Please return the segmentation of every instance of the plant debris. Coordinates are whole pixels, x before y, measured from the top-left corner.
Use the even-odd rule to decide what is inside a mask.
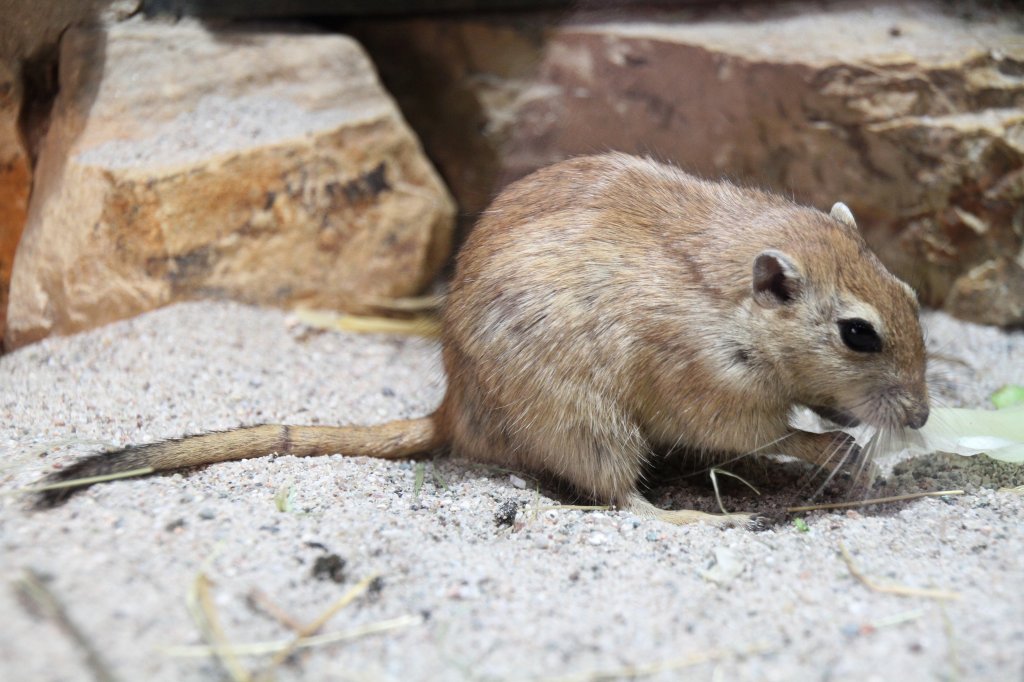
[[[294,640],[285,640],[232,644],[219,648],[201,645],[195,646],[179,646],[162,649],[165,655],[176,657],[206,657],[221,651],[238,656],[255,656],[276,653],[292,646],[295,650],[315,647],[358,638],[370,635],[420,624],[427,618],[421,616],[406,615],[336,632],[301,638],[296,644]]]
[[[941,491],[912,493],[904,495],[840,502],[790,507],[785,511],[795,513],[819,510],[849,508],[912,500],[926,497],[964,495],[964,490],[943,490]]]
[[[386,317],[339,314],[332,312],[298,308],[294,313],[296,319],[302,324],[315,329],[327,329],[350,332],[398,334],[438,338],[440,334],[440,319],[434,314],[419,314],[407,319],[395,319]]]
[[[42,576],[32,569],[25,569],[23,575],[14,585],[17,592],[26,602],[45,616],[53,620],[69,637],[84,654],[86,664],[98,682],[115,682],[116,678],[96,648],[81,629],[72,621],[63,605],[47,585]]]
[[[941,600],[957,600],[962,597],[959,593],[944,590],[903,586],[878,583],[868,577],[856,566],[851,555],[843,543],[839,543],[840,553],[851,575],[871,591],[910,597],[920,597]]]
[[[347,561],[336,553],[331,553],[316,558],[312,570],[312,576],[319,580],[330,580],[336,583],[343,583],[346,578],[345,569]]]
[[[1001,409],[1024,404],[1024,386],[1012,384],[1005,385],[992,394],[990,399],[996,408]]]
[[[199,629],[224,668],[235,682],[250,682],[251,676],[242,666],[235,655],[228,649],[228,642],[221,626],[211,593],[211,582],[205,573],[200,572],[196,576],[189,592],[187,601],[188,607]]]

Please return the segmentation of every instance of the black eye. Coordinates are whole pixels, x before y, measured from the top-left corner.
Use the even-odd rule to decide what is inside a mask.
[[[840,320],[838,324],[841,337],[846,346],[855,351],[867,353],[880,352],[882,348],[882,341],[871,324],[865,320],[857,318]]]

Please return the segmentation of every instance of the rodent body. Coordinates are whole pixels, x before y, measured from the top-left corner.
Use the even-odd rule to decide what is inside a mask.
[[[914,292],[887,271],[868,249],[845,206],[837,205],[831,216],[760,191],[697,179],[671,166],[621,153],[572,159],[541,170],[507,187],[486,211],[461,250],[444,312],[442,341],[448,388],[441,407],[431,416],[374,427],[255,427],[155,444],[88,458],[57,475],[61,479],[143,467],[166,469],[280,452],[305,455],[334,453],[400,457],[449,443],[456,454],[470,459],[559,477],[595,500],[681,523],[708,515],[655,510],[637,491],[642,471],[654,453],[678,448],[709,458],[730,458],[767,448],[833,469],[858,451],[848,437],[795,431],[787,423],[793,405],[805,405],[840,423],[864,422],[886,429],[922,426],[928,414],[924,347]]]

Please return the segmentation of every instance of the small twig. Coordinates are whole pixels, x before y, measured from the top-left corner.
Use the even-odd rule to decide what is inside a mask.
[[[16,589],[28,600],[54,621],[57,625],[83,652],[87,666],[98,682],[113,682],[117,679],[103,660],[97,650],[79,627],[72,621],[63,605],[34,569],[26,568],[22,577],[15,584]]]
[[[398,319],[374,316],[336,314],[331,312],[299,308],[294,311],[295,317],[304,325],[320,329],[333,329],[350,332],[404,334],[431,337],[440,336],[440,320],[436,315],[420,314],[408,319]]]
[[[731,514],[725,508],[721,498],[717,480],[717,474],[723,474],[734,478],[740,481],[749,487],[755,494],[760,495],[760,492],[750,483],[741,477],[733,473],[716,467],[712,467],[708,471],[713,487],[715,494],[716,500],[722,513],[725,515]]]
[[[365,592],[379,575],[373,574],[363,579],[349,590],[339,599],[310,623],[300,628],[296,636],[289,645],[278,651],[274,657],[258,676],[258,679],[269,679],[274,669],[282,663],[295,652],[302,640],[307,639],[318,632],[323,626],[341,610]]]
[[[547,505],[545,506],[537,507],[536,511],[541,512],[551,510],[568,510],[591,511],[605,511],[612,510],[613,507],[606,505]]]
[[[723,474],[740,481],[752,490],[756,494],[760,496],[761,494],[759,490],[745,479],[734,473],[726,470],[714,467],[709,470],[709,474]]]
[[[146,467],[137,469],[115,473],[62,481],[55,483],[47,484],[40,486],[21,488],[13,492],[19,494],[27,494],[43,492],[59,489],[83,486],[120,479],[141,476],[154,473],[155,469],[151,467]]]
[[[302,629],[302,624],[297,621],[271,600],[267,594],[258,588],[255,588],[248,594],[247,599],[250,605],[253,609],[261,611],[270,616],[286,627],[290,630],[297,632]]]
[[[291,647],[295,650],[325,645],[398,629],[422,623],[422,617],[406,615],[396,618],[372,623],[342,631],[303,638],[296,644],[294,639],[236,644],[220,648],[208,646],[185,646],[169,647],[162,650],[165,655],[184,658],[193,657],[204,657],[221,652],[229,652],[238,656],[256,656],[280,652]]]
[[[732,652],[716,649],[698,653],[682,658],[664,660],[646,664],[630,665],[615,669],[579,673],[560,677],[544,678],[544,682],[591,682],[649,676],[664,672],[677,670],[727,658],[764,653],[768,647],[761,645],[744,652]]]
[[[946,636],[949,648],[949,660],[952,671],[949,679],[955,682],[961,678],[961,670],[952,621],[944,605],[940,604],[939,608],[943,624],[943,629]]]
[[[232,651],[220,624],[218,615],[212,599],[210,579],[200,571],[196,576],[188,595],[188,606],[203,636],[211,646],[211,650],[217,657],[235,682],[249,682],[253,677],[243,668]]]
[[[855,564],[852,557],[844,544],[839,542],[839,550],[850,573],[867,588],[875,592],[914,597],[921,597],[940,600],[957,600],[962,597],[959,593],[943,590],[902,586],[876,583],[865,575]]]
[[[404,320],[381,317],[348,315],[338,320],[334,326],[339,330],[360,333],[374,333],[401,334],[433,338],[440,337],[440,320],[434,315],[420,315]]]
[[[912,493],[903,495],[854,501],[792,507],[786,508],[786,513],[798,513],[810,511],[856,507],[917,499],[927,497],[960,495],[964,494],[964,490],[945,490],[940,491]]]
[[[424,296],[387,299],[383,298],[367,298],[360,302],[374,308],[390,311],[403,312],[419,312],[437,310],[443,306],[445,299],[444,295],[424,295]]]
[[[924,615],[923,611],[919,609],[896,614],[873,621],[868,625],[875,630],[885,627],[889,627],[902,624],[908,622],[919,619]]]

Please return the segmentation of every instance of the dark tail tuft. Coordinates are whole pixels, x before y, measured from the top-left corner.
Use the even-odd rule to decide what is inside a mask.
[[[131,470],[130,466],[126,467],[127,454],[140,448],[129,448],[124,450],[94,454],[77,461],[63,469],[53,472],[39,481],[39,486],[44,486],[81,479],[113,474]],[[32,506],[35,510],[49,509],[62,505],[75,494],[91,486],[93,484],[83,484],[46,490],[37,493]]]

